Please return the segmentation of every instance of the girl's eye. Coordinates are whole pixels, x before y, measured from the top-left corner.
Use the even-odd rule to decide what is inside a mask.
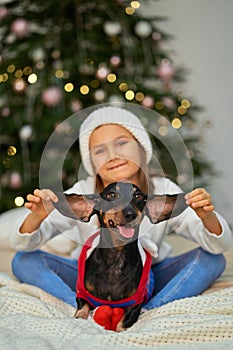
[[[93,154],[94,152],[94,155],[98,155],[104,153],[104,148],[96,148],[98,149],[94,150]]]
[[[124,139],[122,139],[118,141],[117,144],[118,146],[122,146],[128,143],[128,140]]]

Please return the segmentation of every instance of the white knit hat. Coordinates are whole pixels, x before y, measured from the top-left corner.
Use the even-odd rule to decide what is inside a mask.
[[[150,161],[152,156],[152,147],[151,142],[149,136],[141,122],[134,114],[127,110],[117,107],[108,106],[97,109],[93,112],[85,119],[80,128],[79,141],[80,149],[83,165],[89,175],[94,175],[93,167],[90,156],[89,143],[90,137],[93,131],[99,126],[105,124],[118,124],[122,126],[128,130],[135,138],[141,145],[145,151],[146,155],[146,159],[147,165]]]

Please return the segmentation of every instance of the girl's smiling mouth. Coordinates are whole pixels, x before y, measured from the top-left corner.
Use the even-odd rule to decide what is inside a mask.
[[[118,169],[128,164],[126,163],[128,162],[121,162],[123,163],[116,164],[110,167],[109,166],[107,170],[113,170]]]

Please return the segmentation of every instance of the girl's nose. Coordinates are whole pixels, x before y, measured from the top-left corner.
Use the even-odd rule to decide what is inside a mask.
[[[117,157],[117,153],[116,150],[113,145],[109,145],[108,150],[108,160],[111,160],[116,158]]]

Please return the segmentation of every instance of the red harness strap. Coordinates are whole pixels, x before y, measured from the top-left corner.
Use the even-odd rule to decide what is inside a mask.
[[[86,260],[87,258],[87,253],[90,248],[92,248],[92,244],[94,240],[101,232],[97,232],[90,237],[86,242],[82,249],[80,256],[78,260],[78,277],[76,285],[76,292],[77,290],[76,296],[79,298],[85,299],[94,308],[101,305],[108,305],[112,307],[125,307],[138,304],[145,302],[148,298],[149,277],[152,259],[151,255],[145,249],[146,256],[145,265],[144,263],[142,275],[139,283],[137,291],[131,296],[117,301],[110,301],[101,299],[91,294],[85,287],[84,281]]]

